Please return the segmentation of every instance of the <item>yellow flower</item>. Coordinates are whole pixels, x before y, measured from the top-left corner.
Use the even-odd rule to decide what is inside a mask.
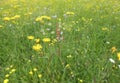
[[[13,69],[9,72],[10,74],[15,72],[16,70],[17,69]]]
[[[49,38],[45,38],[44,37],[43,42],[50,42],[52,40]]]
[[[38,77],[41,78],[42,76],[42,74],[39,74]]]
[[[51,17],[47,16],[41,16],[42,19],[51,20]]]
[[[39,51],[42,49],[42,46],[39,44],[34,45],[32,48],[34,49],[32,50]]]
[[[70,68],[70,65],[68,64],[64,67],[69,68]]]
[[[1,28],[4,26],[0,25],[0,29]]]
[[[33,72],[31,71],[28,73],[31,75],[33,75]]]
[[[74,15],[76,13],[72,12],[66,12],[67,15]]]
[[[14,18],[16,19],[20,18],[20,15],[15,15]]]
[[[34,68],[33,71],[37,71],[37,68]]]
[[[102,30],[105,31],[109,31],[109,29],[105,27],[103,27]]]
[[[72,58],[72,56],[70,55],[68,55],[67,58]]]
[[[26,37],[30,40],[33,40],[34,38],[34,36],[28,36]]]
[[[38,43],[40,42],[40,39],[35,39],[35,42]]]
[[[8,83],[9,81],[9,79],[5,79],[4,82],[4,83]]]
[[[4,17],[3,20],[6,21],[10,21],[10,17]]]
[[[120,60],[120,51],[118,54],[117,52],[118,60]]]
[[[5,76],[6,78],[9,77],[9,74],[6,74]]]
[[[117,50],[115,46],[111,48],[112,53],[113,53]]]

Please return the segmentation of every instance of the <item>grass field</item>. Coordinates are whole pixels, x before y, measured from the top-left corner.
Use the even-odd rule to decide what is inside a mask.
[[[120,0],[0,0],[0,83],[120,83]]]

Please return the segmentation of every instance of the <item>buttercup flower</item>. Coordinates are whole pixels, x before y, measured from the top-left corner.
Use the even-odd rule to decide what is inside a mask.
[[[33,75],[33,72],[31,71],[28,73],[31,75]]]
[[[116,47],[115,46],[111,48],[112,53],[115,53],[113,52],[117,51]]]
[[[34,45],[32,48],[34,49],[32,50],[39,51],[42,49],[42,46],[39,44]]]
[[[10,21],[10,17],[4,17],[3,20],[6,21]]]
[[[9,81],[9,79],[5,79],[3,83],[8,83]]]
[[[50,42],[52,40],[49,38],[45,38],[44,37],[43,42]]]
[[[38,77],[41,78],[42,76],[42,74],[39,74]]]
[[[37,68],[34,68],[33,71],[37,71]]]
[[[6,74],[5,76],[6,78],[9,77],[9,74]]]
[[[34,36],[28,36],[26,37],[30,40],[33,40],[34,38]]]
[[[117,54],[118,60],[120,60],[120,52],[118,53]]]

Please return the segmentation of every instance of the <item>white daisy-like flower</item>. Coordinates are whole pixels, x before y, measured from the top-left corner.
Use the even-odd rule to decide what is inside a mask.
[[[111,63],[115,63],[115,61],[111,58],[109,58],[109,60]]]

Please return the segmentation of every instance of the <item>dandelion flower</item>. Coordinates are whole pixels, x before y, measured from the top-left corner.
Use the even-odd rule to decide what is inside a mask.
[[[34,38],[34,36],[28,36],[26,37],[30,40],[33,40]]]
[[[10,17],[4,17],[3,20],[6,21],[10,21]]]
[[[72,58],[72,56],[70,55],[68,55],[67,58]]]
[[[40,51],[42,48],[43,47],[39,44],[37,44],[33,46],[32,49],[36,51]]]
[[[117,51],[116,47],[115,46],[111,48],[112,53],[115,53],[113,52]]]
[[[40,42],[40,39],[35,39],[35,42],[38,43]]]
[[[37,68],[34,68],[33,71],[37,71]]]
[[[49,38],[45,38],[44,37],[43,42],[50,42],[52,40]]]
[[[39,74],[38,77],[41,78],[42,76],[42,74]]]
[[[76,13],[72,12],[66,12],[66,15],[74,15]]]
[[[69,68],[70,68],[70,65],[68,64],[64,67]]]
[[[118,53],[117,54],[118,60],[120,60],[120,52]]]
[[[5,79],[3,83],[8,83],[9,81],[9,79]]]
[[[31,75],[33,75],[33,72],[31,71],[28,73]]]
[[[6,78],[9,77],[9,74],[6,74],[5,76]]]

